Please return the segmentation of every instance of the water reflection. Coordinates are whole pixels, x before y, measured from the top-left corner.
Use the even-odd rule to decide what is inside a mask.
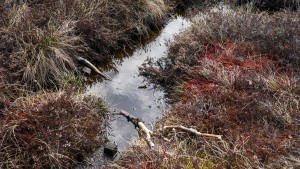
[[[143,77],[139,76],[139,71],[138,67],[147,59],[150,58],[155,60],[166,56],[167,50],[166,42],[169,42],[173,40],[175,35],[186,29],[190,24],[188,20],[178,17],[171,20],[155,39],[153,41],[134,51],[132,56],[122,59],[122,62],[117,63],[116,66],[117,72],[113,71],[106,72],[112,79],[112,81],[108,81],[95,83],[86,89],[88,94],[96,95],[105,99],[109,103],[111,108],[116,109],[122,109],[129,112],[135,116],[143,119],[146,123],[147,127],[152,128],[152,124],[160,118],[161,118],[166,107],[166,103],[164,101],[164,92],[154,90],[152,86],[147,84],[147,83]],[[110,133],[109,140],[117,143],[120,152],[122,151],[128,146],[137,135],[137,133],[132,124],[127,122],[126,118],[120,117],[110,123],[111,128]],[[147,86],[142,88],[139,86]]]

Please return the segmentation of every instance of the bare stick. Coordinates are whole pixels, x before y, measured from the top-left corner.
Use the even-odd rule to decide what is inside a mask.
[[[170,126],[165,126],[164,125],[163,130],[168,129],[179,129],[185,131],[190,132],[198,136],[202,136],[213,137],[220,139],[222,138],[222,135],[218,135],[205,133],[202,133],[192,128],[188,128],[183,126],[177,125],[172,125]]]
[[[127,120],[131,122],[135,127],[139,128],[142,133],[143,131],[144,137],[144,138],[151,149],[152,148],[154,147],[154,143],[151,140],[151,134],[153,134],[153,131],[152,131],[147,128],[142,120],[138,118],[123,110],[119,110],[121,111],[113,114],[120,115],[121,115],[127,118]],[[170,126],[164,126],[162,130],[161,130],[157,130],[161,132],[163,130],[170,129],[179,129],[188,132],[190,132],[198,136],[203,136],[212,137],[220,139],[222,138],[222,135],[218,135],[205,133],[202,133],[192,128],[188,128],[180,125],[172,125]]]
[[[76,59],[80,62],[81,62],[86,65],[86,66],[90,68],[99,75],[103,77],[107,80],[112,80],[109,76],[103,73],[95,66],[90,62],[87,60],[81,57],[76,57]]]
[[[127,118],[128,122],[129,121],[137,127],[145,134],[145,138],[144,138],[149,146],[150,148],[154,147],[154,143],[151,141],[151,137],[152,131],[147,128],[142,120],[143,119],[140,119],[134,116],[123,110],[122,110],[118,113],[114,113],[120,115],[121,115]]]

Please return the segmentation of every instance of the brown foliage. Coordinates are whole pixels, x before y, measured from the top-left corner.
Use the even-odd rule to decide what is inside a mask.
[[[76,95],[70,91],[66,93],[55,93],[38,95],[22,100],[18,100],[2,113],[0,117],[0,168],[51,168],[53,167],[68,168],[75,165],[78,161],[82,161],[89,153],[94,151],[100,145],[104,143],[105,139],[104,135],[106,122],[106,111],[101,100],[95,98]]]

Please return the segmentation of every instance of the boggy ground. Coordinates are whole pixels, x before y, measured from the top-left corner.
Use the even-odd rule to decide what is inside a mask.
[[[165,125],[181,125],[194,128],[201,132],[219,134],[223,135],[223,140],[217,140],[213,138],[199,137],[178,131],[165,132],[153,138],[157,146],[150,151],[144,143],[137,144],[127,151],[124,157],[113,166],[117,168],[121,166],[129,168],[296,168],[300,166],[300,122],[300,68],[299,40],[300,36],[300,11],[279,11],[272,14],[247,7],[235,8],[225,6],[204,10],[194,19],[192,28],[177,37],[175,42],[171,44],[167,58],[160,60],[156,65],[151,63],[142,67],[142,74],[148,77],[150,81],[159,85],[167,92],[170,99],[175,102],[171,111],[167,113],[163,120],[157,124],[157,129]]]
[[[27,0],[23,1],[15,0],[6,0],[0,3],[0,126],[0,168],[69,168],[84,160],[87,155],[91,153],[106,140],[105,128],[108,109],[100,99],[82,95],[83,76],[80,72],[80,63],[77,62],[76,57],[82,57],[94,63],[109,62],[117,51],[134,44],[138,43],[140,37],[150,35],[152,29],[162,26],[166,20],[172,6],[176,2],[159,0],[143,0],[139,1],[123,0],[49,0],[45,1]]]

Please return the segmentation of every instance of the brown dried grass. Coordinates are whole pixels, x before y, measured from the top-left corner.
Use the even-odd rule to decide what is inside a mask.
[[[107,109],[103,106],[103,102],[96,98],[78,95],[71,91],[66,92],[49,93],[28,97],[23,99],[19,99],[3,112],[0,117],[0,168],[7,168],[69,168],[84,160],[88,154],[96,150],[97,147],[105,143],[105,139],[106,115]]]

